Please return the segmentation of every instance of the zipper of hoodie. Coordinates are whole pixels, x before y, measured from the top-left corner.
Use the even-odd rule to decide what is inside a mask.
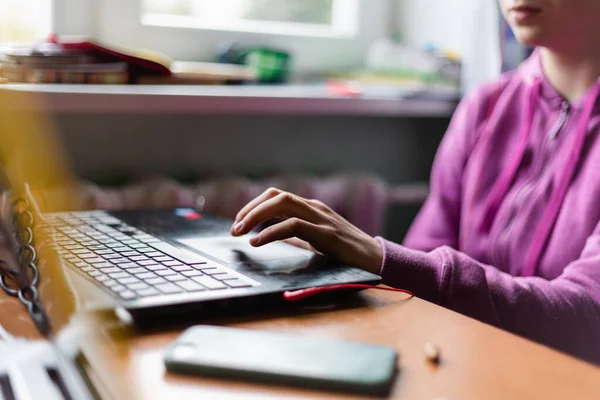
[[[544,139],[545,146],[542,160],[539,164],[539,172],[537,172],[535,178],[530,180],[521,188],[514,201],[510,212],[509,221],[504,229],[498,236],[492,248],[492,262],[499,267],[499,262],[501,257],[501,253],[499,249],[499,245],[508,238],[513,229],[515,224],[517,211],[521,206],[526,198],[534,191],[535,185],[539,180],[543,174],[548,160],[548,156],[551,152],[553,143],[556,138],[563,129],[567,121],[571,108],[568,102],[563,101],[558,119]]]
[[[558,119],[550,132],[549,137],[552,140],[556,139],[556,138],[564,126],[569,115],[570,111],[570,105],[567,101],[563,101],[561,105],[561,110]]]

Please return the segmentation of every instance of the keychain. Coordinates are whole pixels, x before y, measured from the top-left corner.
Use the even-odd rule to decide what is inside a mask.
[[[55,339],[50,320],[39,297],[38,288],[40,277],[38,265],[38,255],[35,249],[34,236],[35,219],[32,205],[28,199],[20,197],[10,203],[10,212],[12,220],[12,228],[4,220],[0,221],[0,227],[4,242],[9,251],[9,260],[0,259],[0,286],[10,296],[17,297],[27,310],[36,328],[47,341],[32,341],[14,338],[0,326],[0,336],[3,340],[0,344],[0,393],[11,392],[15,400],[61,399],[90,400],[99,398],[98,394],[90,384],[85,372],[77,363],[77,355],[67,355]],[[3,204],[8,196],[3,195]]]

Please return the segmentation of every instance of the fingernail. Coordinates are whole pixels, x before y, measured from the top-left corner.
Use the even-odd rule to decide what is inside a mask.
[[[237,234],[238,233],[242,230],[243,226],[243,221],[242,221],[238,223],[234,226],[234,230]]]
[[[260,240],[260,236],[256,236],[252,238],[251,238],[249,242],[251,245],[255,246],[259,244]]]

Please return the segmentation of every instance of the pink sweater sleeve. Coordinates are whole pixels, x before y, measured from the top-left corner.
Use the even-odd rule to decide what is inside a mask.
[[[600,224],[588,240],[580,258],[567,266],[561,276],[551,281],[536,277],[514,277],[491,266],[480,263],[466,255],[447,246],[440,247],[430,252],[415,250],[378,238],[384,249],[384,258],[381,274],[386,284],[411,290],[417,296],[469,316],[559,349],[596,363],[600,363],[600,266]]]

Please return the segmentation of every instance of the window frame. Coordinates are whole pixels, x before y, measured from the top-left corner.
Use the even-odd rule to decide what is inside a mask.
[[[308,74],[362,66],[366,54],[371,43],[375,40],[388,35],[391,23],[390,0],[351,0],[355,5],[352,10],[346,12],[345,18],[351,22],[345,25],[339,21],[334,21],[334,25],[344,26],[340,31],[328,33],[312,31],[307,34],[291,31],[276,34],[268,30],[239,30],[195,27],[182,27],[147,25],[142,23],[142,9],[141,0],[53,0],[53,29],[57,34],[82,35],[93,37],[103,41],[131,47],[151,49],[165,54],[177,60],[214,61],[216,52],[226,44],[235,43],[242,46],[263,45],[289,50],[293,55],[295,70],[302,74]],[[349,0],[335,0],[335,7],[348,6]],[[339,10],[334,10],[334,18],[340,15]]]

